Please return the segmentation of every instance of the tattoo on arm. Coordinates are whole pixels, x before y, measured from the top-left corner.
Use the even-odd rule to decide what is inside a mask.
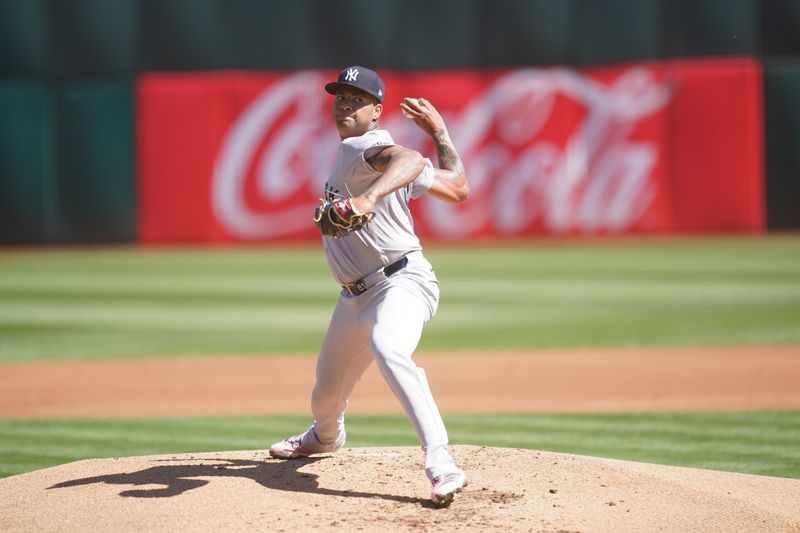
[[[371,186],[371,192],[381,197],[407,185],[417,177],[421,171],[422,159],[420,155],[406,150],[400,151],[389,149],[385,149],[367,159],[368,163],[376,170],[384,174]]]
[[[376,182],[378,196],[383,196],[404,186],[414,180],[419,173],[420,169],[415,158],[403,155],[395,159],[395,163],[392,167],[390,172],[385,171],[383,177]],[[387,167],[388,159],[384,166]]]
[[[386,149],[384,149],[368,158],[367,157],[367,161],[376,171],[383,172],[391,159],[391,157]]]
[[[457,174],[464,174],[464,167],[462,161],[449,136],[446,132],[440,130],[433,135],[433,139],[437,154],[440,168],[451,171]]]

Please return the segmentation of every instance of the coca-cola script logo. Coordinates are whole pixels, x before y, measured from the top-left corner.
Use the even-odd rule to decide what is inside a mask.
[[[525,69],[506,73],[473,97],[461,110],[447,109],[447,102],[433,102],[438,105],[466,165],[471,187],[471,199],[463,204],[449,204],[425,197],[418,215],[433,235],[446,238],[465,237],[490,228],[491,233],[507,235],[525,234],[538,224],[540,232],[556,234],[570,233],[622,232],[636,224],[650,208],[658,186],[650,177],[661,155],[657,140],[630,137],[640,121],[661,109],[670,98],[670,89],[643,66],[626,70],[609,85],[568,69]],[[212,200],[215,214],[226,230],[239,239],[268,240],[308,230],[310,216],[334,162],[339,141],[330,118],[330,97],[320,89],[326,80],[314,71],[287,76],[263,91],[239,116],[224,138],[214,170]],[[416,149],[435,160],[430,139],[398,111],[386,109],[381,122],[399,144]],[[270,209],[260,209],[247,199],[248,180],[256,180],[254,190],[270,203]],[[287,108],[296,110],[286,118]]]

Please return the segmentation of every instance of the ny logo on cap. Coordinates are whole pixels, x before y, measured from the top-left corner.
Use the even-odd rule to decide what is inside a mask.
[[[358,81],[357,80],[357,78],[359,73],[358,69],[354,68],[352,68],[347,70],[345,78],[345,81],[352,82]]]

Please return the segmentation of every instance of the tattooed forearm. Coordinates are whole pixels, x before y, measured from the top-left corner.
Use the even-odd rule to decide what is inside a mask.
[[[451,140],[446,130],[439,130],[432,136],[438,157],[439,167],[443,169],[452,171],[456,174],[464,174],[464,167],[462,161]]]
[[[382,150],[376,154],[371,156],[367,158],[367,162],[374,168],[380,172],[385,171],[386,167],[391,160],[392,156],[393,150],[387,148]]]
[[[384,174],[375,184],[374,190],[379,196],[383,196],[400,188],[406,185],[415,179],[422,169],[420,165],[421,158],[412,152],[407,151],[393,157],[390,164],[386,162]]]
[[[377,170],[384,173],[381,177],[377,179],[369,189],[368,193],[375,199],[379,198],[411,183],[419,174],[422,170],[424,163],[422,156],[416,152],[396,147],[390,147],[369,158],[368,162]]]

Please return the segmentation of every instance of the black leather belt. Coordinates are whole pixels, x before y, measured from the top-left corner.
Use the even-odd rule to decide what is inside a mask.
[[[352,296],[356,296],[365,292],[368,288],[366,278],[364,278],[355,282],[342,286],[344,292]],[[382,269],[383,274],[388,277],[403,269],[407,264],[409,260],[405,256]]]

